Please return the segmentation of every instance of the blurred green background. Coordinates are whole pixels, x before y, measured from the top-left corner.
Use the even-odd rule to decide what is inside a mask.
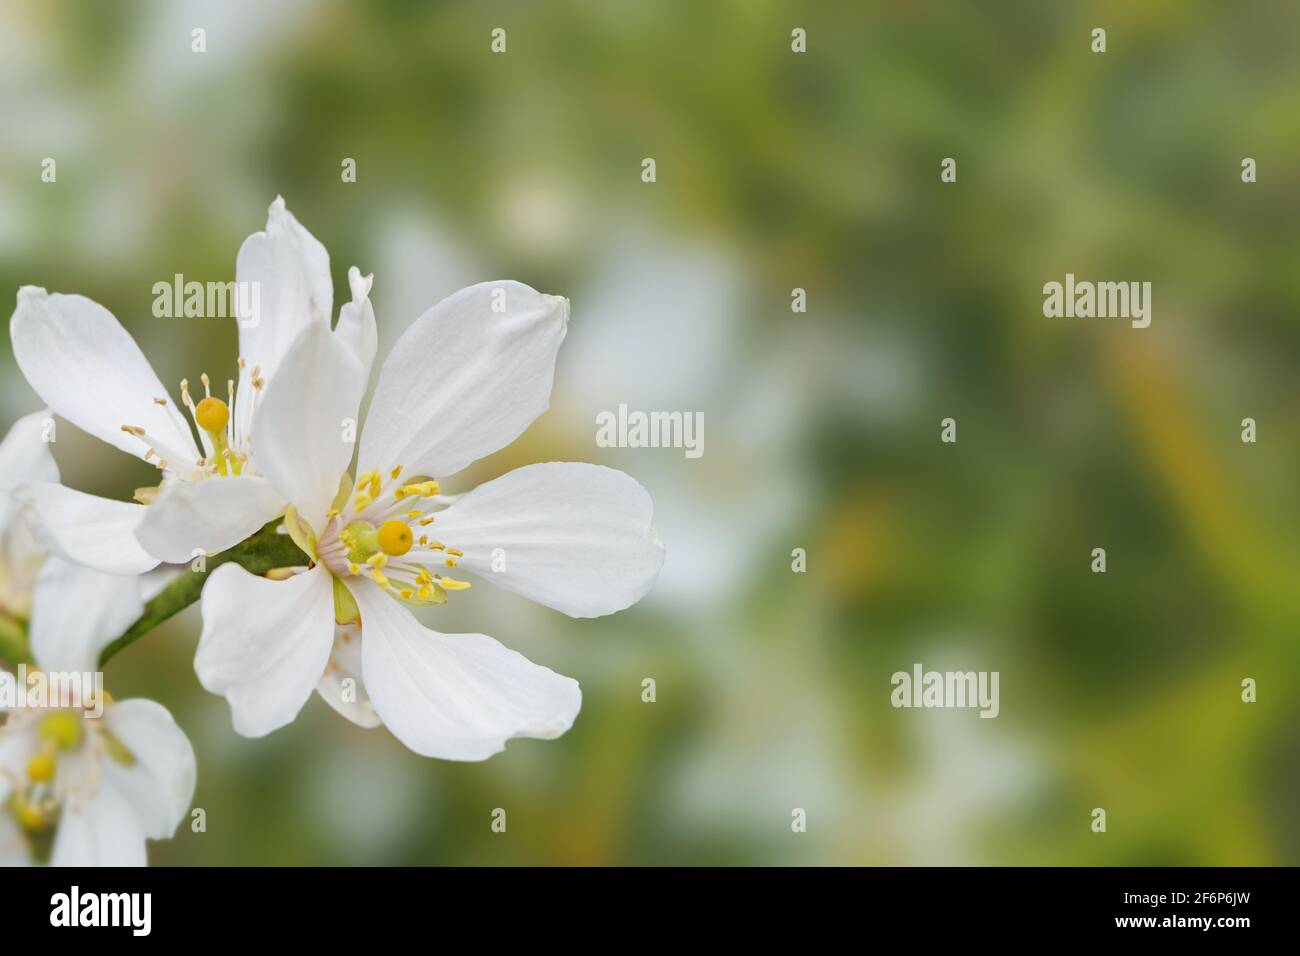
[[[767,2],[264,2],[3,2],[0,36],[0,290],[30,283],[97,299],[131,330],[166,383],[233,370],[234,320],[153,318],[153,282],[233,279],[235,252],[277,194],[330,251],[337,303],[346,300],[348,265],[373,273],[381,353],[418,314],[456,287],[510,277],[574,300],[551,411],[514,445],[444,485],[456,491],[533,460],[586,459],[625,469],[650,489],[669,558],[658,586],[637,608],[607,619],[575,621],[483,584],[424,619],[441,630],[480,630],[583,684],[584,710],[558,742],[518,741],[483,765],[424,761],[384,732],[355,729],[314,698],[294,725],[258,741],[235,736],[225,702],[201,690],[190,666],[199,628],[196,608],[117,656],[107,674],[115,696],[152,696],[172,710],[196,747],[207,832],[150,845],[159,864],[969,864],[1299,864],[1300,497],[1296,370],[1300,365],[1300,7],[1291,2]],[[1001,672],[1001,716],[890,708],[890,676],[912,667]],[[1153,282],[1153,324],[1043,318],[1041,285],[1064,276]],[[618,406],[705,413],[705,454],[595,447],[595,415]],[[154,471],[66,427],[55,450],[70,486],[125,498]],[[0,426],[38,407],[5,342],[0,360]],[[940,419],[957,418],[958,444],[939,443]],[[1091,548],[1107,548],[1109,573],[1089,573]],[[958,159],[958,183],[939,183],[942,158]],[[1108,29],[1108,53],[1090,53],[1090,30]],[[1242,678],[1259,681],[1259,703],[1240,702]],[[507,54],[489,52],[492,28],[507,29]],[[1108,810],[1108,833],[1090,831],[1092,807]],[[807,29],[808,53],[790,52],[792,28]],[[1258,420],[1258,444],[1240,442],[1245,416]],[[58,183],[41,183],[42,158],[57,159]],[[1245,156],[1258,160],[1259,183],[1241,183]],[[808,549],[808,572],[791,573],[794,547]],[[808,313],[791,313],[793,288],[807,289]],[[642,158],[657,159],[657,183],[641,182]],[[791,832],[791,809],[807,810],[807,833]],[[190,52],[193,28],[207,30],[207,53]],[[340,182],[344,157],[357,160],[357,183]],[[495,807],[508,811],[506,834],[489,829]],[[644,677],[657,679],[657,702],[641,702]]]

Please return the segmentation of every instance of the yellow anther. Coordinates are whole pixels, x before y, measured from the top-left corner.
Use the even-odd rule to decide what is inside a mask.
[[[408,552],[412,545],[412,533],[410,528],[405,522],[394,519],[385,522],[378,528],[378,543],[383,552],[395,556],[399,556]]]
[[[457,557],[463,557],[464,555],[463,551],[453,548],[447,548],[446,550],[447,554]]]
[[[144,429],[138,426],[124,425],[120,427],[122,431],[137,437],[143,437],[145,433]]]
[[[68,711],[59,711],[44,717],[37,728],[41,737],[60,749],[70,749],[81,743],[83,731],[82,721],[80,717]]]
[[[404,515],[407,520],[415,520],[423,516],[423,512],[419,510],[411,510]]]
[[[160,406],[167,406],[167,398],[162,398],[156,397],[152,399],[154,403]]]
[[[364,511],[372,502],[374,497],[369,494],[364,492],[357,495],[353,502],[353,506],[356,511]]]
[[[434,523],[435,518],[431,516],[426,518],[419,521],[420,526],[427,526]]]
[[[195,419],[201,429],[210,433],[224,431],[229,419],[229,407],[222,399],[210,396],[203,399],[197,404],[195,412]]]
[[[448,568],[454,568],[458,566],[457,562],[453,557],[449,557],[445,559],[445,563]]]
[[[413,496],[428,497],[439,493],[440,487],[437,481],[427,480],[427,481],[409,484],[396,489],[395,495],[398,500]]]
[[[55,774],[56,764],[53,754],[46,752],[42,752],[32,756],[27,765],[27,778],[34,783],[45,783],[51,781]]]
[[[389,586],[389,579],[379,570],[376,569],[371,571],[371,576],[375,583],[381,587],[387,589]]]
[[[443,575],[437,582],[444,590],[463,590],[471,587],[470,582],[456,580]]]
[[[380,550],[366,559],[366,564],[372,568],[381,569],[387,565],[388,559],[388,555]]]
[[[349,572],[355,575],[360,573],[360,568],[358,564],[354,563],[349,563],[348,568]]]
[[[438,541],[432,540],[428,542],[427,547],[431,550],[445,550],[445,545]]]
[[[390,475],[391,479],[396,480],[402,472],[403,466],[399,465],[391,470]]]
[[[433,587],[428,584],[424,584],[417,590],[417,597],[421,600],[428,600],[432,598],[434,593]]]
[[[399,596],[404,600],[410,600],[414,595],[414,591],[408,588],[409,589],[404,589],[399,592]]]

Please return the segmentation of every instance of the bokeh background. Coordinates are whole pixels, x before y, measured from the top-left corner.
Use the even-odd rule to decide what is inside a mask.
[[[0,36],[0,291],[28,284],[92,296],[124,321],[168,383],[234,368],[234,321],[152,317],[154,281],[233,279],[235,252],[277,193],[331,252],[336,303],[347,300],[346,267],[374,271],[381,354],[417,315],[453,289],[488,278],[513,277],[574,301],[551,411],[514,445],[445,484],[457,491],[533,460],[584,459],[626,469],[651,491],[668,564],[649,599],[613,618],[577,622],[482,584],[425,618],[441,630],[481,630],[583,684],[584,710],[560,741],[518,741],[483,765],[422,760],[385,733],[351,727],[315,698],[294,725],[258,741],[235,736],[225,702],[202,691],[193,674],[196,608],[119,654],[107,672],[115,696],[149,695],[170,707],[195,744],[208,831],[150,845],[158,864],[1299,864],[1300,441],[1295,370],[1300,366],[1300,6],[1279,2],[779,2],[775,0],[480,2],[82,2],[3,0]],[[889,676],[912,666],[1001,672],[1001,715],[891,709]],[[1064,276],[1154,282],[1153,324],[1043,318],[1041,286]],[[595,415],[617,407],[704,412],[705,454],[596,447]],[[55,449],[70,486],[125,498],[155,472],[67,426]],[[0,427],[39,406],[8,352],[0,345]],[[1089,573],[1091,548],[1107,548],[1109,573]],[[939,421],[957,418],[958,444],[941,444]],[[939,183],[942,158],[958,159],[958,183]],[[507,29],[507,54],[489,52],[492,28]],[[1108,29],[1108,53],[1089,52],[1095,26]],[[1092,807],[1108,810],[1108,833],[1090,831]],[[1258,680],[1259,702],[1241,703],[1242,678]],[[792,28],[807,29],[808,53],[790,52]],[[1258,420],[1258,444],[1240,442],[1245,416]],[[41,183],[42,158],[57,159],[58,183]],[[1241,183],[1245,156],[1258,160],[1259,183]],[[490,832],[493,808],[507,809],[508,833]],[[807,289],[808,312],[791,312],[792,288]],[[340,182],[343,157],[357,160],[357,183]],[[657,183],[641,182],[642,158],[657,159]],[[207,30],[207,53],[190,52],[193,28]],[[807,833],[791,832],[792,809],[807,810]],[[791,549],[802,547],[809,570],[791,573]],[[657,702],[641,702],[643,678],[657,680]]]

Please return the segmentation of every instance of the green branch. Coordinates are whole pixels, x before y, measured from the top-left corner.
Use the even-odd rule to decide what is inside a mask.
[[[122,650],[163,622],[196,601],[208,576],[220,565],[232,561],[254,574],[261,575],[275,568],[304,565],[308,559],[287,534],[279,534],[275,530],[283,521],[277,517],[248,539],[220,554],[208,556],[205,571],[187,571],[166,586],[159,594],[146,604],[143,614],[124,633],[105,648],[100,658],[101,667]],[[0,655],[4,645],[0,644]]]

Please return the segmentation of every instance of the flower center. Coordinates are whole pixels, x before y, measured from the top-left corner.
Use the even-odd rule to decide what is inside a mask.
[[[31,734],[33,752],[21,769],[0,766],[0,775],[6,776],[13,785],[12,793],[5,806],[23,831],[30,836],[39,838],[51,831],[65,807],[79,813],[85,799],[94,795],[100,780],[100,760],[106,757],[125,766],[135,765],[137,757],[99,719],[73,710],[46,712],[27,710],[10,713],[10,719],[0,730],[0,735]],[[105,694],[105,706],[111,706],[111,698]]]
[[[211,395],[211,378],[204,372],[200,377],[205,396],[195,404],[190,394],[188,380],[181,380],[180,387],[183,402],[198,430],[203,456],[195,458],[193,451],[172,446],[138,426],[124,424],[121,430],[138,438],[147,446],[144,456],[166,475],[187,481],[216,476],[231,476],[249,473],[251,451],[249,430],[254,409],[265,383],[258,365],[249,369],[245,360],[239,358],[239,379],[227,379],[227,399]],[[156,404],[167,406],[168,398],[154,398]]]
[[[316,547],[317,558],[338,578],[365,575],[398,599],[417,605],[444,604],[447,591],[467,589],[471,584],[447,576],[443,570],[455,568],[463,553],[431,538],[422,530],[435,523],[436,513],[448,504],[435,480],[423,479],[403,483],[400,479],[402,467],[392,469],[385,479],[377,470],[359,476],[355,483],[345,480],[327,517],[325,528]]]

